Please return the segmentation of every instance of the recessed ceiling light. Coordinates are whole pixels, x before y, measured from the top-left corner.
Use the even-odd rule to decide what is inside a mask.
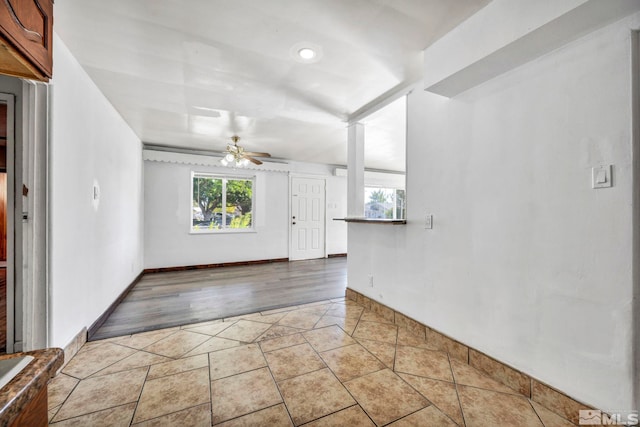
[[[323,50],[321,46],[315,43],[304,40],[294,44],[289,51],[290,58],[297,62],[305,64],[310,64],[319,62],[323,56]]]
[[[312,59],[316,56],[316,52],[313,49],[305,47],[298,50],[298,55],[303,59],[308,60]]]

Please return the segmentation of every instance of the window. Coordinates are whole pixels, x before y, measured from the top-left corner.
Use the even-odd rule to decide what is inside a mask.
[[[405,219],[405,189],[372,187],[365,187],[365,217],[379,219]]]
[[[198,233],[253,230],[253,201],[254,177],[235,177],[192,173],[192,216],[191,231]]]

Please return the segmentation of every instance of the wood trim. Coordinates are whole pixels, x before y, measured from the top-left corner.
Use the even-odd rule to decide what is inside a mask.
[[[6,75],[21,78],[32,79],[45,82],[48,82],[49,78],[34,65],[23,57],[18,50],[14,48],[11,44],[4,40],[0,34],[0,73]]]
[[[327,257],[328,258],[347,257],[347,253],[337,253],[335,254],[328,254]]]
[[[132,282],[116,299],[105,311],[87,330],[87,340],[90,340],[94,334],[98,331],[111,314],[115,311],[116,307],[123,301],[128,294],[142,278],[144,274],[143,270]]]
[[[142,274],[173,272],[192,270],[216,268],[226,267],[254,265],[281,262],[289,262],[289,258],[278,258],[274,259],[270,259],[247,261],[233,262],[209,264],[204,264],[187,266],[165,267],[145,269]]]
[[[44,35],[39,33],[36,31],[28,29],[21,21],[16,14],[15,10],[11,4],[8,0],[4,0],[5,6],[9,13],[9,15],[13,20],[15,25],[19,27],[25,38],[33,42],[43,45],[45,44],[45,40]],[[46,14],[42,11],[42,7],[35,0],[35,5],[36,5],[42,17],[46,19]]]
[[[15,51],[12,56],[14,61],[20,62],[23,68],[29,69],[29,74],[23,77],[47,81],[52,75],[53,0],[0,0],[0,35],[5,45],[9,46]],[[15,65],[8,67],[7,75],[25,74],[21,69],[15,70]]]

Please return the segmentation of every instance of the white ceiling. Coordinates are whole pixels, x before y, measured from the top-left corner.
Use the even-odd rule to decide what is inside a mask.
[[[251,151],[269,151],[277,158],[346,165],[346,125],[349,118],[401,88],[420,79],[422,68],[422,50],[486,4],[491,0],[99,0],[57,0],[55,4],[55,30],[105,95],[145,143],[183,148],[223,150],[233,133],[242,136],[241,144]],[[404,124],[398,117],[404,110],[404,102],[395,102],[373,117],[366,119],[366,166],[375,169],[404,170]],[[297,56],[298,48],[309,46],[319,53],[316,60],[306,62]]]

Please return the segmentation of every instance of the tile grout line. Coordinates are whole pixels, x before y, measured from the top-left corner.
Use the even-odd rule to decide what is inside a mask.
[[[211,368],[211,353],[207,353],[207,372],[208,380],[209,414],[209,425],[213,425],[213,414],[214,406],[212,389]]]
[[[177,410],[175,411],[160,415],[147,419],[138,422],[134,424],[130,424],[129,426],[134,427],[143,423],[146,423],[150,421],[157,420],[170,415],[176,414],[183,411],[192,409],[200,406],[209,405],[208,403],[202,403],[195,405]],[[125,405],[120,405],[123,406]]]
[[[349,408],[355,406],[359,406],[368,417],[373,421],[367,412],[362,408],[358,402],[341,380],[340,380],[326,363],[320,354],[312,344],[302,332],[301,335],[306,342],[310,347],[317,357],[322,361],[325,366],[323,368],[319,369],[292,377],[290,378],[294,378],[311,373],[312,372],[317,372],[326,368],[336,380],[342,387],[351,397],[355,403],[355,404],[348,407],[337,410],[318,418],[311,420],[303,424],[307,424],[317,420],[328,416]],[[276,382],[279,390],[280,390],[279,384]],[[310,331],[316,330],[315,328]],[[330,325],[326,327],[333,326]],[[285,405],[286,408],[286,402]]]
[[[429,407],[432,406],[439,410],[442,414],[448,418],[456,425],[459,425],[456,421],[437,405],[425,396],[410,383],[403,378],[402,376],[398,375],[398,377],[402,380],[417,393],[431,404],[425,407],[413,412],[412,414],[420,411]],[[422,377],[418,375],[405,373],[407,375],[418,376],[416,377],[424,378],[449,384],[453,384],[455,388],[455,383],[449,383],[449,382],[428,377]],[[409,416],[410,414],[406,414],[405,417]],[[397,373],[394,369],[394,373],[398,374]],[[459,427],[465,427],[464,425]],[[456,396],[457,398],[457,391]]]
[[[266,407],[254,410],[245,414],[242,414],[222,421],[215,424],[213,424],[213,419],[211,419],[211,426],[216,426],[236,420],[256,413],[282,405],[284,406],[288,414],[288,410],[286,409],[286,405],[284,405],[284,402],[280,402]],[[291,419],[290,415],[289,418]],[[293,426],[293,421],[292,424]]]
[[[418,412],[429,407],[429,406],[433,406],[441,412],[445,416],[451,420],[454,424],[458,425],[447,413],[442,410],[433,402],[425,396],[411,384],[407,381],[400,375],[399,375],[395,368],[395,359],[394,362],[394,368],[392,371],[396,374],[398,378],[406,384],[412,389],[426,400],[430,404],[400,418],[401,419]],[[404,374],[415,376],[421,378],[425,378],[442,382],[449,383],[446,381],[440,380],[433,378],[429,377],[425,377],[414,374],[406,373]],[[450,370],[452,370],[450,362],[448,352],[447,357],[449,362]],[[462,409],[460,404],[460,408],[462,412]],[[463,417],[463,423],[464,421],[464,415]],[[460,427],[465,427],[464,425]],[[453,378],[453,371],[452,376]],[[457,397],[457,390],[456,395]]]
[[[529,404],[535,415],[536,415],[540,422],[543,427],[545,427],[546,426],[540,415],[531,402],[530,398],[529,400],[528,398],[527,401]]]
[[[309,344],[318,357],[320,357],[323,362],[328,370],[334,377],[342,387],[356,403],[352,405],[347,408],[343,408],[339,410],[326,415],[328,416],[341,411],[347,409],[356,405],[360,408],[371,421],[375,425],[377,425],[369,413],[363,408],[355,397],[344,383],[337,376],[333,371],[326,363],[319,353],[316,350],[310,342]],[[303,334],[303,336],[306,341],[306,338]],[[352,336],[350,337],[355,340]],[[311,422],[316,420],[312,420]]]
[[[131,421],[130,419],[129,425],[132,425],[135,418],[135,415],[138,409],[138,408],[142,394],[146,385],[150,369],[150,365],[149,367],[148,365],[146,374],[141,388],[137,398],[135,402],[136,402],[134,410],[131,416]]]
[[[300,427],[303,427],[310,424],[328,417],[342,411],[352,408],[356,407],[360,407],[362,409],[360,405],[359,405],[356,400],[356,403],[347,407],[334,411],[328,414],[324,415],[312,420],[305,422],[304,424],[300,424]],[[364,410],[362,411],[368,416]]]
[[[78,382],[75,384],[63,400],[58,406],[58,410],[56,411],[54,415],[49,418],[48,418],[50,423],[51,422],[62,408],[78,385],[80,384],[81,380],[78,379]],[[70,377],[71,378],[77,379],[77,378],[62,373],[62,374]]]
[[[57,421],[53,423],[52,423],[47,424],[53,427],[54,427],[58,425],[61,423],[76,419],[108,410],[123,407],[131,404],[135,402],[131,401],[126,403],[120,404],[110,407],[97,410],[82,414],[77,415]]]
[[[128,349],[135,350],[135,352],[113,362],[83,378],[79,378],[63,371],[68,367],[68,366],[71,361],[80,353],[80,348],[74,357],[64,366],[66,367],[62,369],[61,373],[70,376],[79,380],[82,380],[92,378],[96,378],[92,376],[103,370],[108,368],[121,361],[133,355],[139,351],[139,349],[135,349],[130,347],[124,346],[111,341],[108,341],[101,345],[96,347],[93,351],[97,351],[97,348],[101,347],[107,344],[111,344]],[[92,351],[89,349],[85,351]]]
[[[164,363],[169,363],[167,362],[175,361],[175,359],[168,361],[153,363],[146,365],[136,366],[127,368],[117,371],[105,374],[96,375],[122,361],[139,353],[144,353],[156,356],[167,357],[160,355],[144,350],[139,350],[124,358],[119,360],[92,374],[84,379],[90,379],[97,378],[117,373],[124,372],[132,370],[141,368],[147,366],[149,367]]]
[[[456,394],[457,399],[464,426],[462,427],[466,427],[467,422],[464,409],[461,402],[458,386],[458,384],[456,380],[456,377],[451,364],[451,358],[447,351],[447,357],[449,361],[450,370],[454,381],[454,387]]]
[[[277,389],[281,399],[281,403],[284,407],[286,411],[292,426],[295,426],[295,423],[293,422],[293,418],[287,405],[286,404],[285,400],[279,385],[275,378],[271,369],[265,356],[265,352],[262,349],[260,345],[257,346],[260,350],[264,359],[267,364],[267,368],[272,380],[275,385]],[[303,338],[304,340],[304,335]]]
[[[353,400],[363,411],[366,415],[370,418],[374,425],[377,425],[371,416],[355,397],[348,388],[327,365],[327,369],[336,380],[349,395]],[[334,413],[341,412],[339,411],[343,410],[348,408],[343,408],[341,409],[332,413]],[[352,405],[348,407],[355,406],[353,405]]]

